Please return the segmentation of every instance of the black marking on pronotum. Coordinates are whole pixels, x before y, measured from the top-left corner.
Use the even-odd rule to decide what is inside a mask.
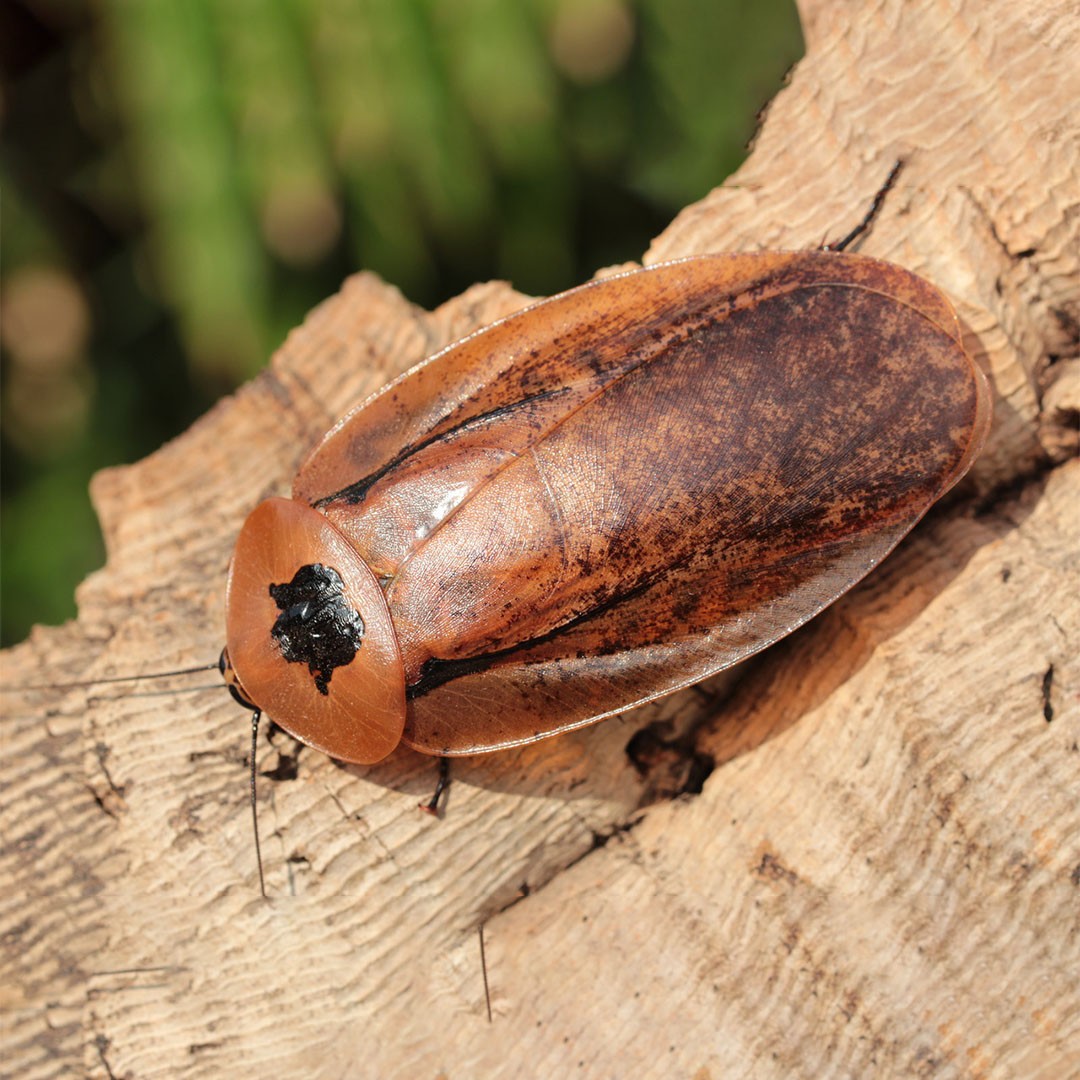
[[[306,663],[319,693],[328,695],[329,683],[335,669],[351,663],[360,647],[365,626],[360,614],[350,606],[344,594],[344,584],[337,570],[322,564],[311,564],[300,567],[289,583],[269,585],[269,593],[281,612],[270,633],[279,642],[282,655],[289,662]]]

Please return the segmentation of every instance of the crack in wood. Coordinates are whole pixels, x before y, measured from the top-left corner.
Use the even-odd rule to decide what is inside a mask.
[[[1047,723],[1051,723],[1054,718],[1054,710],[1051,698],[1051,694],[1053,686],[1055,668],[1053,663],[1050,663],[1043,677],[1041,685],[1042,705],[1042,715]]]

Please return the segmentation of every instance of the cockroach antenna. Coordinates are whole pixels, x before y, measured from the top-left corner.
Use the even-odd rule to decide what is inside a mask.
[[[82,688],[98,685],[156,679],[197,673],[219,669],[219,661],[213,663],[166,671],[122,676],[107,676],[67,682],[40,683],[22,684],[0,687],[0,692],[19,692],[33,690],[58,690]]]
[[[257,739],[262,710],[255,708],[253,712],[252,723],[252,738],[250,768],[250,795],[254,838],[261,894],[263,899],[267,899],[261,853],[257,815],[256,782],[257,773],[256,768]]]

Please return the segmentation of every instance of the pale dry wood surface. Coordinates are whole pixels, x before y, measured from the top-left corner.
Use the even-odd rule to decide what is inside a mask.
[[[245,778],[248,721],[209,675],[185,682],[4,697],[2,962],[3,1072],[10,1077],[776,1077],[805,1076],[1064,1077],[1080,1075],[1080,702],[1078,698],[1080,467],[1075,463],[1080,305],[1080,15],[1074,3],[918,0],[851,5],[807,0],[801,6],[809,52],[772,106],[746,167],[670,225],[645,261],[716,250],[810,247],[857,221],[895,157],[908,163],[862,250],[919,271],[951,295],[996,392],[995,428],[971,476],[869,580],[818,620],[743,670],[733,689],[723,680],[584,732],[458,765],[445,820],[416,812],[435,779],[434,761],[404,750],[376,768],[343,767],[278,735],[261,749],[260,811],[270,902],[258,897]],[[291,335],[267,372],[142,464],[101,474],[92,488],[108,542],[108,565],[80,587],[78,622],[42,630],[4,657],[4,684],[159,669],[215,659],[222,643],[222,592],[231,545],[242,519],[260,497],[285,490],[308,445],[350,404],[430,351],[525,302],[505,285],[480,286],[428,315],[370,276],[356,276]],[[717,764],[700,795],[665,799],[663,769],[640,778],[624,752],[632,732],[661,719]],[[477,928],[484,923],[494,1022],[487,1022]]]

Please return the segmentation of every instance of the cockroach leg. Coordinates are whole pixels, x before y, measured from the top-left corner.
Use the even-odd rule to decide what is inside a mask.
[[[439,775],[435,791],[428,802],[419,804],[420,809],[437,817],[439,813],[439,801],[451,782],[450,773],[450,761],[449,757],[441,756],[439,760]]]

